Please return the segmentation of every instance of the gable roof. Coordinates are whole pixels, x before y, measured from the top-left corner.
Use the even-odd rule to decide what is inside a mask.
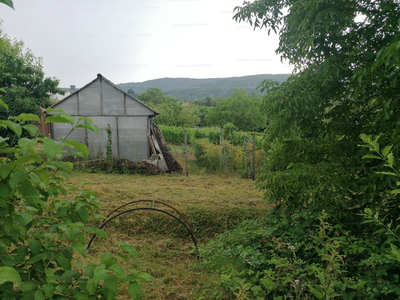
[[[67,100],[80,91],[84,89],[90,85],[98,80],[106,82],[111,86],[117,90],[122,93],[127,97],[137,102],[154,112],[155,116],[159,115],[160,113],[149,106],[143,102],[128,94],[112,82],[99,73],[96,78],[81,88],[73,92],[63,99],[56,103],[51,106],[52,108],[63,102]]]

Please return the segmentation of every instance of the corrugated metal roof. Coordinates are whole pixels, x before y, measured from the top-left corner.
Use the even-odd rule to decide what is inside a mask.
[[[84,89],[91,84],[97,81],[97,80],[106,82],[117,90],[125,95],[132,100],[137,102],[154,112],[155,116],[159,115],[160,113],[141,101],[128,94],[112,82],[99,73],[96,78],[81,88],[76,90],[60,101],[52,105],[51,108],[53,108],[59,104],[65,101],[66,101],[74,95]]]

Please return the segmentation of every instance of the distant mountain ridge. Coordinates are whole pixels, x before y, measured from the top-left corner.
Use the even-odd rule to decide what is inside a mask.
[[[131,88],[137,95],[144,92],[148,89],[154,87],[160,88],[166,95],[170,95],[182,101],[185,101],[197,99],[203,99],[207,97],[214,99],[218,97],[229,97],[232,93],[234,88],[243,88],[247,90],[249,94],[259,94],[259,91],[255,89],[265,80],[270,79],[280,82],[284,82],[292,74],[263,74],[259,75],[253,75],[237,77],[219,78],[194,79],[192,78],[162,78],[135,83],[135,82],[117,84],[121,89],[126,92]]]

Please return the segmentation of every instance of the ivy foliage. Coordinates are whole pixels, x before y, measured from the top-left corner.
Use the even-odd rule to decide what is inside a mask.
[[[132,299],[140,299],[140,281],[152,280],[148,273],[139,273],[132,268],[128,273],[118,265],[118,259],[129,260],[136,257],[136,250],[128,244],[120,244],[121,253],[116,256],[106,253],[102,255],[100,262],[87,265],[75,258],[80,255],[85,256],[85,235],[91,232],[106,238],[103,231],[89,225],[93,221],[100,204],[91,190],[87,189],[80,190],[64,183],[72,171],[72,163],[60,161],[65,148],[70,148],[74,155],[83,157],[88,155],[87,146],[66,138],[59,140],[38,137],[38,126],[32,125],[32,121],[39,122],[39,116],[24,113],[18,116],[0,120],[0,127],[13,132],[13,138],[0,136],[0,299],[20,299],[24,300],[67,299],[87,300],[92,299],[115,299],[120,285],[124,283],[128,285],[128,290]],[[49,110],[53,115],[47,118],[45,122],[59,122],[71,125],[71,131],[82,127],[98,133],[98,128],[87,118],[75,119],[61,111]],[[0,100],[2,107],[7,110],[7,104]]]

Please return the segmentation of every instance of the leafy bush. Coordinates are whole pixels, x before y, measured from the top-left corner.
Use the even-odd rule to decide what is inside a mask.
[[[7,120],[0,120],[1,127],[13,132],[16,142],[15,146],[9,146],[9,138],[0,137],[0,228],[0,299],[79,299],[115,299],[120,284],[124,283],[128,284],[129,295],[134,299],[138,299],[140,295],[140,281],[151,280],[151,275],[144,273],[139,273],[132,268],[128,273],[119,266],[117,257],[107,253],[102,255],[100,262],[87,265],[76,259],[80,255],[85,256],[85,234],[94,233],[105,238],[103,231],[89,225],[100,205],[93,192],[87,189],[81,190],[64,185],[64,181],[72,172],[72,163],[60,161],[64,148],[71,148],[73,154],[81,157],[89,155],[87,147],[73,140],[54,140],[38,136],[38,127],[29,123],[40,119],[34,114],[22,114],[17,117],[11,117]],[[48,110],[48,112],[57,113],[47,118],[45,123],[58,122],[71,124],[71,129],[84,128],[98,132],[97,127],[87,118],[75,119],[61,111]],[[135,248],[123,243],[120,247],[128,254],[117,254],[126,261],[136,256]],[[30,138],[21,137],[24,132],[30,133]],[[7,110],[7,105],[0,101],[0,104]]]
[[[381,236],[370,236],[364,233],[356,237],[339,225],[332,225],[326,220],[330,217],[322,211],[318,226],[305,230],[299,229],[290,223],[283,224],[272,217],[268,222],[256,221],[243,223],[237,228],[222,235],[200,250],[204,263],[211,269],[217,271],[221,274],[220,287],[215,299],[230,299],[240,294],[245,295],[241,299],[333,299],[338,296],[342,299],[396,299],[400,296],[399,275],[400,269],[396,260],[387,256],[388,247],[383,247]]]
[[[296,198],[296,194],[291,194],[289,186],[296,185],[295,181],[287,181],[284,176],[278,179],[270,185],[278,185],[274,194],[278,195],[277,191],[281,189],[277,208],[269,213],[263,220],[242,223],[239,227],[225,233],[200,250],[206,265],[222,274],[218,291],[214,292],[217,299],[231,299],[235,296],[239,299],[398,299],[400,295],[399,277],[400,273],[400,225],[391,218],[389,210],[374,211],[368,208],[358,216],[354,216],[352,223],[339,221],[339,214],[332,209],[338,200],[335,192],[341,193],[335,184],[334,173],[325,170],[326,176],[331,176],[332,186],[316,184],[320,182],[330,182],[325,178],[318,178],[324,169],[322,165],[318,171],[301,166],[295,170],[298,182],[296,188],[303,194],[309,194],[309,202]],[[377,175],[400,178],[400,171],[395,168],[395,160],[390,146],[380,149],[377,138],[363,135],[364,147],[368,148],[372,153],[364,155],[364,159],[382,160],[385,170],[376,171]],[[389,199],[383,194],[381,206],[390,203]],[[391,188],[388,193],[396,195],[400,190]],[[389,224],[385,223],[380,215],[389,216]],[[323,203],[327,204],[328,212],[324,210]],[[310,189],[315,184],[318,188]]]

